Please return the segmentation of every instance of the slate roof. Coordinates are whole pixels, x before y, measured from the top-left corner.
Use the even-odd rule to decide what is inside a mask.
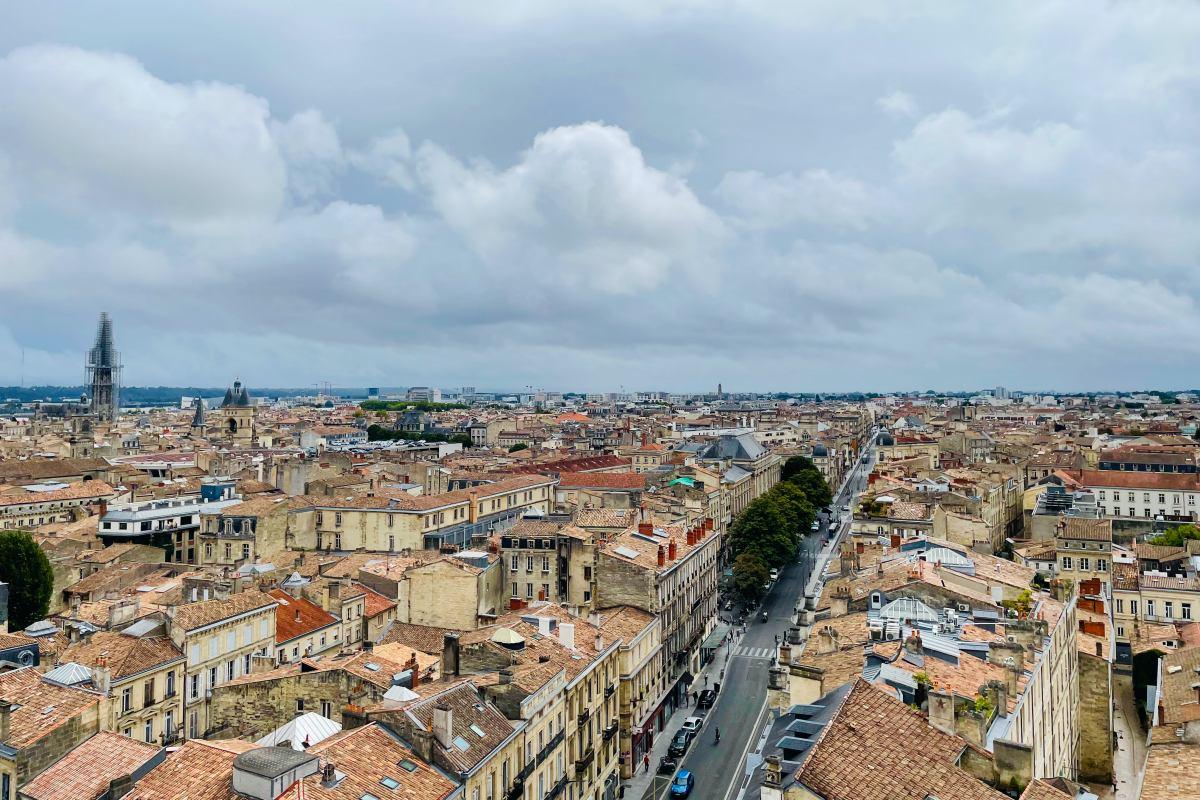
[[[433,730],[434,709],[441,706],[451,708],[452,746],[437,745],[450,766],[457,771],[467,772],[485,759],[513,733],[513,726],[495,707],[480,700],[476,687],[467,681],[413,704],[406,709],[406,714],[424,730]]]
[[[734,436],[730,435],[722,436],[699,452],[698,457],[703,460],[716,460],[731,459],[737,461],[753,461],[766,454],[767,450],[749,433]]]

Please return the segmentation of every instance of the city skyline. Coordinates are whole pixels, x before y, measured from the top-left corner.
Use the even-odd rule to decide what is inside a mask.
[[[840,392],[865,387],[1059,386],[1061,391],[1184,385],[1200,344],[1194,273],[1200,157],[1195,104],[1188,102],[1200,8],[1173,4],[1173,14],[1149,14],[1132,5],[1044,4],[1036,15],[1019,8],[752,5],[735,11],[705,2],[652,8],[618,2],[578,12],[535,1],[483,18],[467,6],[252,9],[135,4],[121,20],[89,7],[61,14],[48,4],[11,9],[0,40],[0,293],[8,300],[0,327],[0,383],[74,383],[94,315],[106,308],[119,322],[129,381],[139,385],[224,385],[235,373],[260,386],[315,381],[370,387],[410,374],[435,385],[663,386],[694,390],[713,385]],[[181,31],[202,32],[211,47],[181,47]]]

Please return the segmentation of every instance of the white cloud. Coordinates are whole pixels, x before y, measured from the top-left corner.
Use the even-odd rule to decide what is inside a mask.
[[[217,83],[169,84],[149,74],[138,62],[124,55],[48,45],[18,48],[0,61],[0,147],[19,171],[22,189],[51,204],[68,203],[74,208],[101,215],[121,211],[183,227],[274,216],[282,203],[286,169],[268,129],[267,103],[237,88]]]
[[[732,210],[742,225],[749,228],[776,228],[801,223],[838,228],[864,229],[874,211],[876,201],[865,183],[851,177],[835,174],[823,169],[814,169],[798,175],[788,172],[769,177],[757,171],[727,172],[715,192]]]
[[[345,160],[337,131],[316,109],[310,109],[295,115],[284,123],[274,122],[271,126],[272,133],[288,165],[288,183],[293,193],[298,199],[305,200],[330,194],[334,188],[334,182],[338,174],[344,168]]]
[[[877,99],[875,104],[890,117],[901,119],[911,119],[918,116],[919,110],[914,98],[906,92],[896,90]]]
[[[352,151],[349,155],[349,160],[353,165],[386,183],[411,191],[416,187],[412,172],[412,148],[408,137],[402,129],[394,129],[388,133],[372,140],[366,148],[360,151]]]
[[[698,200],[683,180],[649,166],[625,130],[593,122],[542,132],[514,166],[502,171],[482,162],[467,166],[434,144],[422,145],[418,154],[419,173],[437,210],[490,264],[513,269],[524,261],[525,279],[556,281],[574,290],[596,289],[610,294],[628,294],[655,289],[673,277],[704,280],[709,275],[726,232],[720,218]]]

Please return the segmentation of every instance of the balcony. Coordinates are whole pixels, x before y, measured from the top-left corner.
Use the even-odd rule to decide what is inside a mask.
[[[562,794],[567,782],[567,777],[564,775],[552,786],[546,796],[546,800],[554,800]]]
[[[604,741],[609,741],[615,736],[619,728],[618,721],[614,719],[610,724],[603,729],[602,736]]]
[[[535,763],[539,764],[543,763],[562,742],[564,739],[564,733],[561,729],[559,733],[555,734],[538,753],[536,759]]]
[[[512,785],[504,796],[504,800],[519,800],[523,797],[524,789],[524,780],[518,780]]]
[[[615,682],[604,688],[604,696],[606,699],[610,697],[615,693],[617,686]]]
[[[591,717],[591,709],[586,709],[579,714],[577,720],[578,722],[578,726],[582,727],[588,723]]]
[[[578,777],[590,766],[594,759],[595,753],[593,745],[589,744],[579,758],[575,762],[576,775]]]

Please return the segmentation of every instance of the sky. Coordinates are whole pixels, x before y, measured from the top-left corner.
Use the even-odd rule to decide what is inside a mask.
[[[0,384],[79,384],[99,311],[112,314],[128,385],[225,385],[238,375],[250,386],[461,386],[578,390],[846,391],[1007,387],[1047,390],[1189,388],[1200,351],[1200,223],[1200,4],[1178,2],[900,3],[617,2],[195,3],[153,1],[112,4],[19,3],[5,9],[0,27]]]

